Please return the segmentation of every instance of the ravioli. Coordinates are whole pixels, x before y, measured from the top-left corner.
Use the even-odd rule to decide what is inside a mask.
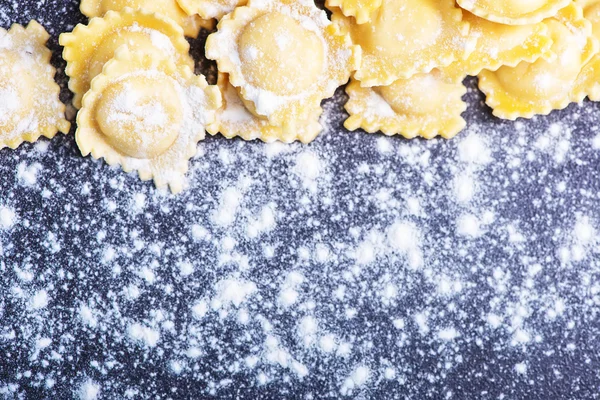
[[[326,6],[332,11],[340,10],[345,17],[354,17],[357,24],[364,24],[370,22],[372,13],[373,13],[381,7],[383,0],[326,0]]]
[[[600,54],[596,53],[588,63],[583,68],[576,81],[576,88],[586,94],[590,100],[596,101],[600,101],[600,79],[598,78],[600,75]],[[582,6],[584,11],[584,17],[591,22],[593,35],[596,40],[600,41],[600,0],[579,0],[575,3]]]
[[[418,73],[427,73],[436,68],[448,67],[453,61],[466,59],[474,50],[477,39],[469,35],[470,25],[463,18],[463,12],[455,4],[454,0],[384,0],[382,6],[371,15],[371,22],[367,24],[357,24],[350,18],[345,17],[338,11],[333,13],[332,20],[344,32],[349,32],[354,42],[362,48],[362,62],[354,76],[365,87],[389,85],[399,79],[407,79]]]
[[[561,9],[572,3],[572,0],[457,0],[457,3],[463,8],[480,17],[488,20],[494,22],[511,25],[525,25],[538,23],[547,18],[553,17]]]
[[[250,0],[247,6],[238,8],[219,22],[217,32],[210,35],[206,43],[206,56],[216,61],[220,72],[228,73],[230,84],[237,88],[247,108],[257,116],[266,118],[271,125],[281,126],[287,132],[296,129],[299,123],[306,121],[325,98],[331,97],[339,86],[347,82],[352,71],[359,65],[360,53],[358,47],[353,46],[348,35],[341,34],[327,18],[325,12],[319,9],[309,0]]]
[[[501,24],[489,21],[465,11],[465,20],[471,24],[471,35],[477,39],[475,49],[467,59],[456,61],[449,66],[443,69],[445,74],[451,77],[460,78],[466,75],[476,76],[484,69],[494,71],[503,66],[515,66],[522,61],[533,62],[542,57],[548,58],[552,55],[551,50],[552,40],[548,34],[548,27],[542,22],[536,24],[515,26]]]
[[[246,5],[247,0],[177,0],[181,8],[189,15],[199,15],[204,19],[208,20],[213,18],[220,19],[225,15],[233,11],[236,7]]]
[[[85,15],[90,18],[103,16],[108,11],[120,11],[127,7],[134,9],[143,9],[163,15],[172,19],[182,27],[186,36],[197,38],[201,28],[211,29],[215,26],[211,19],[206,20],[197,15],[189,15],[184,12],[179,5],[176,0],[82,0],[80,4],[80,11]]]
[[[532,63],[523,61],[515,67],[503,66],[494,72],[483,70],[479,76],[479,87],[486,95],[486,102],[493,110],[495,116],[505,119],[513,120],[519,117],[530,118],[536,115],[547,115],[553,110],[564,108],[572,102],[581,102],[586,95],[585,91],[576,83],[583,68],[598,50],[598,41],[593,37],[591,23],[583,17],[582,8],[572,4],[560,11],[556,16],[545,21],[553,44],[551,49],[554,55],[553,59],[539,59]]]
[[[106,63],[102,73],[93,78],[90,91],[83,97],[83,106],[78,115],[77,122],[76,141],[83,155],[91,154],[95,158],[103,158],[110,165],[120,165],[127,172],[136,170],[142,180],[153,179],[158,188],[169,186],[172,192],[177,193],[184,188],[189,159],[196,154],[197,143],[205,137],[205,127],[214,123],[216,110],[221,106],[221,97],[217,87],[208,85],[204,77],[195,75],[188,66],[178,66],[169,59],[158,59],[147,53],[130,51],[127,47],[120,47],[113,59]]]
[[[346,88],[349,99],[345,106],[350,115],[344,124],[347,129],[353,131],[360,128],[370,133],[380,131],[389,136],[399,134],[407,138],[414,138],[419,136],[429,139],[439,135],[448,139],[453,137],[465,127],[466,121],[460,116],[466,109],[466,104],[461,97],[466,93],[466,89],[460,81],[451,81],[439,71],[435,70],[428,74],[418,74],[406,80],[398,80],[392,84],[387,86],[365,88],[361,86],[359,81],[353,80]]]
[[[45,45],[50,36],[42,26],[35,21],[31,21],[26,28],[16,24],[11,27],[9,31],[0,28],[0,148],[9,147],[14,149],[24,142],[35,142],[41,135],[52,139],[58,132],[69,133],[70,124],[65,117],[65,106],[59,99],[60,88],[54,80],[56,71],[50,63],[51,52]]]
[[[227,74],[219,74],[218,85],[223,97],[223,107],[218,111],[215,123],[207,127],[207,131],[213,135],[220,132],[223,136],[229,139],[239,137],[249,141],[258,139],[267,143],[278,141],[289,143],[296,141],[307,143],[313,141],[323,128],[318,120],[323,110],[318,106],[307,120],[299,123],[296,130],[284,131],[281,126],[272,126],[266,118],[257,116],[247,109],[238,92],[229,82]]]
[[[128,7],[119,12],[111,11],[106,12],[104,16],[92,18],[88,25],[78,24],[72,32],[60,34],[59,43],[64,46],[63,57],[67,63],[65,72],[70,77],[69,88],[74,94],[73,104],[76,108],[80,108],[83,95],[89,90],[91,80],[102,71],[104,64],[113,57],[116,49],[123,45],[127,45],[131,50],[146,52],[156,58],[170,58],[180,65],[186,65],[193,69],[194,62],[189,53],[189,45],[184,36],[182,28],[169,18],[143,10],[133,10]]]

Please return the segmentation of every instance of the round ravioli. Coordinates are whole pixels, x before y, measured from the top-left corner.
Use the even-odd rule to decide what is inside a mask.
[[[457,3],[464,9],[480,17],[494,22],[511,25],[524,25],[537,23],[547,18],[553,17],[558,11],[572,3],[572,0],[457,0]]]
[[[201,28],[211,29],[215,26],[212,20],[205,20],[196,15],[189,15],[184,12],[178,4],[176,0],[82,0],[80,4],[80,9],[83,14],[90,18],[103,16],[108,11],[120,11],[126,7],[134,9],[142,9],[164,15],[172,19],[182,27],[186,36],[197,38]]]
[[[258,139],[267,143],[278,141],[289,143],[296,141],[307,143],[313,141],[322,129],[319,119],[322,112],[320,107],[316,108],[313,114],[305,121],[299,122],[295,130],[284,131],[281,126],[272,126],[266,118],[257,116],[249,111],[241,99],[237,90],[229,82],[227,74],[219,74],[218,85],[223,97],[223,107],[218,111],[215,123],[207,127],[207,131],[213,135],[219,132],[227,138],[240,137],[246,140],[254,140]]]
[[[347,82],[351,72],[359,62],[359,49],[352,45],[348,35],[341,35],[322,10],[318,9],[311,0],[251,0],[247,6],[238,8],[219,22],[218,31],[208,37],[206,45],[207,57],[217,61],[219,71],[229,74],[230,83],[237,88],[248,109],[257,116],[264,117],[273,125],[280,126],[286,131],[296,128],[298,121],[306,121],[320,105],[322,100],[332,96],[337,88]]]
[[[199,15],[204,19],[220,19],[225,15],[233,11],[237,7],[245,5],[248,0],[177,0],[181,8],[189,15]]]
[[[83,97],[83,106],[77,117],[76,141],[83,155],[91,154],[95,159],[104,158],[109,165],[120,164],[125,172],[136,170],[142,180],[153,179],[158,188],[168,185],[174,193],[181,191],[184,186],[189,159],[196,154],[197,143],[205,137],[205,126],[214,123],[215,112],[221,105],[221,96],[216,86],[209,86],[203,76],[195,76],[188,66],[176,66],[171,60],[157,59],[145,53],[132,53],[125,45],[117,50],[115,58],[106,63],[102,73],[93,78],[90,91]]]
[[[43,27],[35,21],[31,21],[26,28],[15,24],[7,31],[0,27],[0,149],[5,147],[16,148],[25,141],[34,142],[41,136],[51,138],[55,136],[58,131],[68,133],[71,124],[65,119],[65,106],[59,99],[60,88],[53,79],[56,71],[50,64],[51,51],[44,45],[50,37]]]
[[[468,12],[464,12],[465,20],[469,22],[471,27],[470,33],[477,41],[474,52],[465,60],[457,60],[449,66],[443,69],[445,74],[452,78],[460,78],[466,75],[476,76],[484,69],[495,71],[502,66],[515,66],[522,61],[533,62],[541,57],[550,57],[552,41],[548,34],[548,29],[545,23],[541,22],[536,24],[516,26],[495,23],[476,16]]]
[[[417,73],[427,73],[435,68],[446,67],[454,61],[467,58],[474,49],[476,40],[469,34],[469,23],[463,20],[463,12],[455,5],[454,0],[384,0],[382,6],[372,14],[370,23],[359,25],[350,18],[346,18],[338,11],[333,13],[332,20],[341,27],[342,31],[351,33],[352,40],[362,48],[362,63],[354,76],[364,87],[389,85],[399,79],[406,79]]]
[[[326,0],[326,6],[332,11],[340,10],[345,17],[354,17],[357,24],[362,24],[370,22],[371,14],[377,10],[378,10],[381,5],[383,0]]]
[[[363,88],[358,81],[354,80],[347,86],[346,91],[350,98],[344,107],[350,115],[343,125],[348,129],[352,131],[360,128],[370,133],[380,131],[387,135],[394,135],[399,134],[407,138],[414,138],[419,136],[429,139],[439,135],[448,139],[453,137],[465,127],[466,121],[460,116],[466,109],[466,104],[461,97],[466,93],[466,89],[460,81],[453,81],[449,80],[437,70],[427,74],[418,74],[406,80],[398,80],[387,86]]]
[[[583,13],[580,7],[573,4],[561,10],[555,17],[544,21],[548,27],[548,33],[553,42],[551,50],[555,56],[551,59],[539,59],[533,63],[521,62],[515,67],[503,66],[494,72],[483,70],[479,76],[479,87],[486,95],[486,103],[492,108],[495,115],[501,118],[513,120],[519,117],[530,118],[537,114],[546,115],[553,110],[565,108],[570,102],[579,102],[585,97],[585,93],[577,87],[576,82],[583,67],[598,50],[598,41],[592,37],[591,23],[583,18]]]
[[[170,19],[158,14],[143,10],[134,10],[130,8],[125,8],[119,12],[109,11],[102,17],[92,18],[88,25],[78,24],[71,33],[64,33],[60,35],[59,42],[64,47],[63,56],[67,63],[65,72],[70,77],[69,87],[75,95],[73,103],[76,108],[80,108],[83,95],[89,90],[91,80],[102,71],[104,64],[113,57],[115,50],[125,44],[133,51],[140,51],[151,55],[156,58],[168,58],[175,61],[179,65],[185,65],[193,68],[194,62],[189,53],[189,44],[185,39],[182,28]]]

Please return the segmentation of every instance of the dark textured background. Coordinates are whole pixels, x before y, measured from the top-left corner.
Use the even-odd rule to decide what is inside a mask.
[[[582,245],[584,257],[561,258],[559,248],[579,245],[571,234],[575,222],[585,216],[593,226],[600,218],[599,150],[594,147],[599,106],[589,103],[515,125],[492,119],[471,79],[467,129],[456,140],[412,141],[342,131],[344,93],[326,103],[325,132],[310,146],[294,145],[277,157],[268,155],[265,144],[209,138],[200,146],[202,155],[193,161],[189,189],[178,197],[157,193],[153,186],[95,160],[81,158],[71,134],[51,141],[48,149],[28,144],[0,151],[0,206],[10,207],[17,216],[15,225],[0,232],[0,394],[6,398],[51,399],[81,397],[89,386],[98,388],[98,398],[339,398],[344,381],[358,364],[369,367],[369,380],[346,396],[353,398],[591,399],[600,397],[599,323],[600,249],[596,233]],[[403,255],[387,251],[349,278],[357,263],[347,253],[361,242],[349,230],[358,226],[361,238],[371,230],[384,230],[398,219],[412,221],[421,230],[424,267],[415,272]],[[58,81],[66,88],[57,36],[83,20],[73,0],[22,1],[0,0],[0,25],[36,19],[50,31]],[[217,282],[228,276],[255,282],[258,292],[244,305],[251,317],[246,324],[212,311],[199,322],[190,315],[190,307],[200,298],[213,295]],[[305,315],[314,315],[319,322],[317,337],[326,331],[352,346],[348,356],[330,355],[304,343],[296,328]],[[223,189],[240,183],[244,177],[254,181],[232,226],[216,226],[211,218]],[[174,327],[162,329],[157,347],[140,346],[126,336],[132,320],[152,326],[165,318],[155,316],[160,309]],[[461,140],[472,135],[484,138],[493,159],[484,165],[465,167],[459,156]],[[245,222],[270,201],[277,205],[277,225],[257,240],[245,236]],[[277,298],[284,276],[293,269],[304,275],[301,306],[290,309],[279,307]],[[265,335],[275,335],[290,355],[309,369],[305,378],[266,358]],[[311,151],[327,164],[313,191],[306,187],[295,169],[296,155]],[[457,234],[456,220],[464,213],[479,213],[493,208],[495,218],[476,239]],[[477,193],[468,205],[457,205],[450,184],[467,167],[477,171]],[[224,237],[236,239],[235,252],[246,256],[249,262],[222,261]],[[435,284],[443,274],[463,283],[461,292],[441,295]],[[83,324],[78,311],[84,303],[96,310],[98,322],[93,328]],[[22,165],[38,168],[35,186],[24,185],[18,171]],[[316,249],[319,243],[329,246],[329,258],[303,257],[298,248]],[[403,204],[409,195],[420,199],[423,213],[413,217]],[[31,308],[31,298],[42,289],[49,295],[47,307]],[[453,325],[461,335],[451,340],[441,340],[434,332]],[[398,292],[391,300],[381,302],[381,289],[391,282]],[[207,227],[210,239],[193,240],[193,224]],[[192,275],[182,278],[178,266],[185,259],[195,267]],[[557,318],[547,317],[559,297],[566,306]],[[427,333],[413,320],[421,311],[429,317]],[[201,350],[200,357],[186,357],[191,337]],[[502,317],[501,327],[491,328],[486,316],[492,312]],[[524,240],[511,241],[506,227],[516,225]],[[143,194],[146,203],[141,211],[131,207],[135,194]],[[124,294],[134,284],[142,293],[133,300]],[[202,40],[191,41],[197,60],[201,58]],[[425,165],[414,161],[409,154],[429,154]],[[264,245],[277,244],[273,257],[264,256]],[[341,283],[347,288],[342,300],[332,295]],[[146,266],[157,278],[151,283],[140,272]],[[260,360],[254,368],[243,363],[252,354]],[[407,325],[400,331],[390,321],[401,317]],[[370,165],[369,173],[356,173],[358,165]],[[527,332],[529,340],[517,340],[519,328]],[[41,338],[50,338],[51,344],[35,348]],[[542,265],[541,273],[528,274],[534,264]],[[171,366],[174,359],[185,365],[180,372]],[[386,380],[384,369],[393,367],[394,377]],[[391,199],[372,198],[383,189]],[[548,133],[550,123],[560,127],[560,133]],[[526,373],[518,373],[516,364],[526,365]],[[105,260],[109,247],[115,254]]]

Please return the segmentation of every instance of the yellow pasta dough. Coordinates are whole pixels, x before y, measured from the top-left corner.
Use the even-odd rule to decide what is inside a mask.
[[[456,0],[461,7],[482,18],[499,23],[513,25],[521,25],[534,24],[540,22],[545,19],[552,17],[561,9],[572,3],[572,0]]]
[[[333,95],[337,87],[345,83],[359,62],[360,50],[351,44],[349,36],[340,34],[336,28],[328,19],[324,11],[318,9],[311,0],[250,0],[248,6],[238,8],[219,22],[218,31],[208,37],[206,45],[207,57],[217,61],[219,71],[229,74],[230,83],[239,90],[247,108],[257,116],[266,117],[271,125],[282,126],[285,132],[296,129],[299,121],[305,121],[312,115],[323,99]]]
[[[207,131],[213,135],[219,132],[228,139],[238,136],[246,140],[253,140],[258,139],[268,143],[279,141],[286,143],[291,143],[295,141],[300,141],[303,143],[308,143],[314,140],[321,131],[322,127],[319,122],[319,118],[322,112],[321,108],[317,107],[307,120],[300,123],[295,131],[286,132],[279,126],[272,126],[267,119],[263,117],[259,117],[248,111],[240,97],[236,88],[230,85],[227,74],[219,74],[218,81],[218,85],[221,91],[223,98],[223,106],[217,113],[217,117],[215,123],[207,127]]]
[[[546,115],[555,109],[562,109],[572,102],[580,102],[587,95],[576,83],[582,68],[598,50],[598,41],[593,38],[590,22],[583,18],[583,13],[580,7],[573,4],[563,9],[554,17],[545,21],[548,27],[550,36],[553,41],[552,50],[555,56],[552,60],[540,59],[532,63],[523,61],[515,67],[501,67],[495,72],[483,70],[479,76],[479,87],[486,95],[486,103],[492,108],[495,115],[501,118],[513,120],[519,117],[530,118],[537,114]]]
[[[478,40],[473,53],[465,60],[459,60],[444,69],[444,73],[452,78],[458,78],[468,75],[476,76],[483,68],[494,71],[503,65],[515,67],[521,61],[532,62],[543,56],[548,58],[551,54],[550,50],[553,40],[547,35],[548,29],[545,23],[541,22],[536,24],[516,26],[495,23],[476,16],[468,12],[464,12],[464,17],[471,25],[470,34]]]
[[[352,131],[361,128],[367,132],[372,133],[380,131],[387,135],[393,135],[400,134],[407,138],[413,138],[419,136],[429,139],[439,135],[445,138],[452,138],[464,128],[466,124],[461,115],[466,109],[466,104],[461,97],[466,93],[466,89],[460,81],[450,81],[437,70],[427,74],[418,74],[406,80],[399,80],[388,86],[363,88],[358,81],[354,80],[345,88],[350,100],[344,105],[350,115],[344,124],[346,128]]]
[[[355,72],[355,77],[364,87],[388,85],[399,79],[406,79],[417,73],[426,73],[435,68],[446,67],[454,61],[467,58],[475,48],[475,39],[469,35],[469,23],[463,20],[463,12],[455,6],[454,0],[384,0],[382,6],[372,14],[370,23],[358,25],[338,12],[333,13],[332,20],[341,27],[342,31],[350,31],[353,41],[361,46],[363,54],[361,67]]]
[[[102,17],[108,10],[120,11],[126,7],[134,9],[145,9],[148,11],[158,13],[166,16],[172,19],[182,27],[186,36],[196,38],[201,28],[211,29],[215,26],[212,20],[205,20],[197,15],[189,15],[184,12],[178,4],[176,0],[82,0],[80,4],[80,9],[82,13],[88,17]]]
[[[68,133],[71,124],[65,119],[65,105],[59,101],[60,88],[53,79],[56,71],[50,64],[51,51],[44,45],[50,37],[43,27],[35,21],[31,21],[26,28],[15,24],[7,31],[0,27],[0,148],[9,147],[15,149],[24,141],[35,142],[41,135],[52,139],[58,131]]]
[[[142,180],[153,179],[158,188],[168,185],[174,193],[181,191],[185,183],[184,176],[188,169],[188,160],[196,154],[197,143],[205,137],[205,127],[214,122],[215,112],[221,105],[221,97],[217,86],[209,86],[203,76],[196,76],[188,66],[179,66],[167,59],[158,59],[147,53],[133,53],[125,46],[116,51],[115,58],[106,63],[102,73],[93,78],[90,91],[83,97],[83,106],[77,117],[78,128],[76,134],[77,143],[84,156],[90,154],[95,158],[104,158],[109,165],[119,164],[127,172],[136,170]]]
[[[363,24],[369,22],[372,14],[375,11],[382,5],[383,0],[326,0],[326,5],[332,12],[339,8],[344,16],[349,17],[354,17],[357,24]]]
[[[66,73],[70,78],[69,87],[75,95],[73,103],[76,108],[81,108],[81,98],[89,88],[91,80],[102,71],[103,65],[112,58],[116,49],[123,45],[128,45],[133,51],[142,51],[152,55],[157,58],[170,58],[180,65],[186,65],[193,69],[194,62],[189,53],[189,43],[185,40],[182,28],[171,20],[160,15],[143,10],[134,10],[130,8],[126,8],[119,12],[109,11],[102,17],[92,18],[87,26],[79,23],[71,33],[60,34],[59,43],[64,46],[63,57],[67,62]]]
[[[586,93],[589,98],[594,101],[600,101],[600,54],[596,53],[588,63],[583,68],[577,80],[576,87]],[[592,25],[593,36],[600,41],[600,0],[578,0],[577,3],[584,7],[584,16]]]
[[[245,5],[248,0],[177,0],[181,8],[189,15],[193,15],[197,14],[206,20],[215,18],[220,19],[225,15],[233,11],[236,7]]]

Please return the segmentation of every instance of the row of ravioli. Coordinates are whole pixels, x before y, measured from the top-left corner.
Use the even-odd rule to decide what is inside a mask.
[[[388,135],[400,134],[408,138],[419,136],[430,138],[440,135],[451,139],[467,125],[461,115],[467,107],[461,97],[467,92],[462,82],[466,76],[477,76],[480,90],[486,95],[486,102],[497,118],[511,120],[549,114],[553,110],[562,109],[574,102],[579,103],[587,97],[595,101],[600,100],[600,58],[599,52],[600,29],[600,0],[502,0],[412,1],[327,0],[333,12],[332,20],[340,25],[362,49],[362,62],[346,89],[349,99],[345,106],[350,115],[344,124],[349,131],[361,128],[368,132],[380,131]],[[413,21],[408,25],[401,21]]]
[[[138,173],[142,180],[153,179],[156,185],[179,193],[186,185],[187,167],[206,131],[230,138],[311,142],[320,132],[321,101],[332,96],[337,88],[347,83],[346,128],[408,137],[453,137],[465,127],[464,76],[479,76],[479,85],[495,115],[503,119],[531,118],[585,99],[600,100],[599,72],[600,0],[356,0],[326,0],[331,18],[311,0],[221,0],[82,0],[80,9],[91,20],[60,36],[74,108],[78,109],[76,141],[82,153]],[[69,131],[70,125],[64,116],[65,107],[59,100],[49,51],[44,45],[49,36],[34,20],[25,28],[15,24],[9,31],[0,30],[0,147],[16,147],[22,142]],[[216,85],[209,85],[203,76],[195,74],[186,36],[196,39],[201,28],[212,29],[216,19],[219,25],[206,41],[206,57],[217,62],[219,73]]]

